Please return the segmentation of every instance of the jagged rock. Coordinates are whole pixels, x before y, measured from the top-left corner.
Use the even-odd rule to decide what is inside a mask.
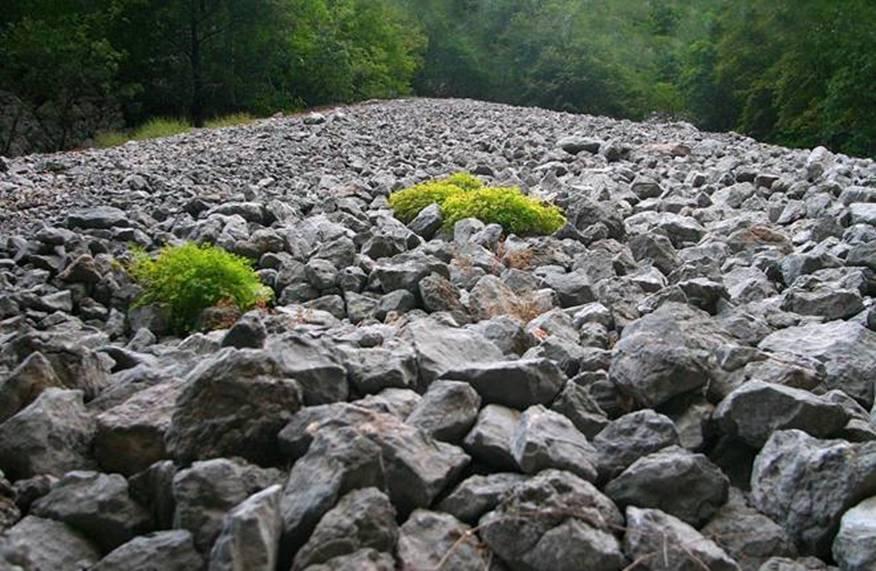
[[[591,439],[607,426],[610,421],[603,410],[585,387],[573,381],[566,383],[563,389],[551,405],[552,409],[567,417],[582,434]]]
[[[266,353],[277,361],[277,376],[292,379],[300,386],[306,405],[322,404],[346,400],[350,396],[346,369],[342,364],[343,360],[338,349],[324,339],[298,334],[293,332],[279,336],[271,336],[266,343]]]
[[[519,411],[499,405],[488,404],[481,409],[475,424],[464,440],[463,447],[474,459],[485,463],[497,469],[515,471],[519,469],[515,458],[512,452],[512,441],[520,415]]]
[[[267,333],[266,329],[263,322],[256,313],[247,313],[240,318],[223,337],[221,344],[223,347],[250,348],[258,349],[263,346]]]
[[[50,388],[42,392],[33,403],[5,422],[0,425],[0,468],[14,480],[26,478],[41,474],[60,476],[71,470],[93,468],[94,463],[89,454],[95,432],[95,421],[82,403],[83,392]]]
[[[842,517],[839,530],[832,546],[832,554],[841,569],[851,571],[863,571],[874,568],[876,564],[876,516],[876,496],[861,502],[846,512]]]
[[[756,508],[782,525],[805,555],[827,556],[843,513],[862,499],[876,494],[876,442],[853,444],[839,440],[819,440],[799,430],[775,431],[755,459],[751,478],[752,500]]]
[[[600,475],[604,479],[611,479],[625,470],[637,460],[666,447],[679,444],[679,436],[673,421],[665,416],[650,410],[643,410],[627,414],[611,422],[593,438],[592,443],[598,454],[598,464]]]
[[[67,225],[69,228],[88,229],[107,229],[118,226],[130,226],[130,220],[127,214],[122,210],[118,208],[107,206],[98,206],[91,208],[77,211],[70,214],[67,218]]]
[[[631,560],[640,561],[654,571],[691,570],[707,568],[711,571],[739,571],[739,565],[732,559],[714,542],[702,536],[696,529],[676,518],[655,509],[641,509],[630,505],[626,510],[626,532],[624,538],[624,551]]]
[[[282,488],[278,485],[274,485],[251,496],[228,512],[224,518],[221,531],[214,544],[210,554],[209,569],[213,571],[244,569],[255,571],[274,571],[276,567],[279,544],[282,532],[282,521],[279,509]]]
[[[516,463],[524,473],[533,474],[549,468],[565,470],[589,481],[595,481],[597,476],[597,451],[567,418],[540,405],[529,407],[520,417],[514,429],[511,444],[511,451]]]
[[[50,387],[64,388],[63,384],[55,373],[50,362],[38,351],[31,354],[4,379],[0,383],[0,424],[33,402],[41,392]]]
[[[337,505],[323,516],[307,543],[296,554],[292,570],[306,569],[309,565],[323,563],[335,557],[354,553],[360,549],[369,548],[384,552],[392,551],[398,539],[399,531],[395,518],[396,513],[387,496],[377,489],[370,487],[351,491],[339,500]]]
[[[30,510],[33,515],[64,522],[78,530],[94,541],[105,551],[110,551],[150,529],[152,522],[147,511],[131,499],[128,492],[128,482],[118,474],[107,475],[95,472],[73,471],[62,477],[47,495],[34,502]]]
[[[399,563],[402,569],[425,569],[445,567],[449,569],[464,571],[473,571],[483,569],[486,564],[485,557],[481,552],[479,543],[474,534],[470,532],[469,526],[459,521],[451,515],[424,510],[415,510],[399,529],[398,548]]]
[[[483,514],[495,508],[504,494],[527,478],[523,475],[514,473],[495,473],[487,475],[473,475],[462,482],[445,498],[437,505],[439,510],[450,514],[463,522],[474,525]]]
[[[592,485],[571,473],[555,470],[545,470],[527,481],[516,486],[504,496],[498,507],[481,518],[479,523],[481,538],[511,570],[570,571],[581,569],[603,569],[607,571],[620,571],[629,563],[621,551],[620,543],[614,534],[623,523],[623,517],[613,503]]]
[[[342,555],[333,558],[324,563],[308,566],[304,571],[396,571],[396,566],[394,558],[390,555],[386,553],[382,553],[370,548],[365,548],[357,551],[349,555]]]
[[[271,486],[282,482],[284,474],[275,469],[263,469],[238,459],[214,459],[200,462],[194,462],[191,467],[180,471],[173,477],[172,490],[175,506],[173,525],[174,529],[184,529],[191,532],[197,550],[204,555],[209,554],[211,546],[221,531],[226,512],[239,504],[253,494]]]
[[[477,363],[485,363],[500,360],[503,356],[496,346],[480,335],[470,330],[450,327],[431,319],[422,319],[410,323],[402,333],[412,344],[416,354],[421,385],[426,386],[449,371]]]
[[[804,390],[753,380],[742,385],[723,400],[714,413],[714,417],[723,433],[739,437],[753,447],[762,447],[773,431],[793,428],[803,430],[816,437],[827,437],[835,434],[849,421],[849,415],[842,406]]]
[[[62,522],[29,515],[7,531],[5,535],[13,547],[19,548],[26,562],[24,569],[28,571],[78,571],[92,567],[100,558],[100,553],[97,547],[72,527]],[[18,570],[13,566],[12,571]]]
[[[203,565],[203,559],[195,549],[191,533],[184,530],[173,530],[157,532],[137,537],[113,550],[102,559],[93,567],[91,571],[129,571],[135,569],[159,569],[169,571],[187,571],[201,569]]]
[[[567,380],[562,371],[552,362],[546,359],[525,359],[514,361],[503,361],[497,359],[492,362],[481,364],[472,364],[459,368],[450,369],[441,375],[441,379],[464,381],[470,384],[478,393],[485,403],[504,405],[513,408],[522,409],[535,404],[549,404],[559,392]]]
[[[301,390],[297,382],[283,377],[276,363],[262,351],[229,349],[220,352],[194,369],[187,379],[177,401],[166,436],[168,450],[174,457],[183,461],[229,456],[240,456],[256,462],[269,463],[278,457],[276,435],[303,403]]]
[[[760,567],[758,571],[838,571],[838,568],[829,566],[819,559],[812,557],[806,557],[795,559],[780,557],[775,557],[768,560]]]
[[[477,417],[481,402],[481,398],[473,388],[467,383],[452,381],[435,381],[429,388],[414,410],[406,419],[406,423],[419,428],[433,438],[447,442],[457,442],[461,440],[473,425]]]
[[[418,376],[416,356],[411,348],[405,345],[390,347],[358,348],[346,351],[347,358],[346,363],[350,385],[363,394],[377,393],[386,388],[412,388],[417,386]]]

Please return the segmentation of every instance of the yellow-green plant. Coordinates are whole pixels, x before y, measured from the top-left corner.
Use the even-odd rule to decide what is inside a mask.
[[[223,128],[248,124],[256,120],[253,116],[247,113],[235,113],[208,120],[205,123],[205,127],[210,128]]]
[[[133,260],[129,267],[129,273],[144,289],[134,304],[139,306],[154,303],[165,305],[169,310],[172,327],[179,332],[186,332],[195,327],[199,316],[203,310],[219,303],[234,303],[242,312],[271,299],[271,290],[262,284],[248,260],[215,246],[187,243],[177,246],[165,246],[154,259],[143,250],[133,251]]]
[[[552,204],[524,195],[517,187],[484,187],[482,181],[468,173],[460,172],[444,178],[419,184],[392,194],[388,200],[397,218],[406,223],[414,219],[423,208],[435,203],[441,208],[446,228],[451,228],[459,220],[470,217],[477,218],[483,222],[500,224],[507,233],[525,234],[550,234],[561,228],[566,222],[561,210]]]
[[[172,118],[153,118],[132,131],[111,131],[98,133],[95,137],[95,144],[100,148],[114,147],[130,141],[138,141],[166,137],[189,132],[192,128],[185,120]]]

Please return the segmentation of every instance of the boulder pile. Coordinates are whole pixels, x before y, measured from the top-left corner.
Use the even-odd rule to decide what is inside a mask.
[[[767,146],[738,135],[702,133],[685,123],[637,123],[460,100],[401,100],[368,104],[97,150],[3,161],[0,186],[0,570],[220,570],[275,571],[504,570],[513,571],[864,571],[876,569],[876,162],[829,153]],[[223,328],[173,336],[164,307],[135,305],[140,288],[124,270],[133,245],[150,250],[185,241],[209,242],[249,258],[276,298],[271,308],[218,316]],[[515,236],[474,219],[443,225],[439,207],[428,207],[406,227],[393,216],[386,198],[394,190],[465,169],[496,185],[514,185],[563,207],[569,224],[550,237]]]

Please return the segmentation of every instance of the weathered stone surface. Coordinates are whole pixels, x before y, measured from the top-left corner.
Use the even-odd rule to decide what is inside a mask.
[[[94,463],[89,454],[95,431],[95,422],[82,403],[83,392],[51,388],[41,393],[35,401],[0,426],[0,468],[13,479],[27,478],[41,474],[60,476],[71,470],[93,468]]]
[[[501,351],[496,346],[474,331],[446,326],[432,319],[422,319],[410,323],[402,333],[412,344],[416,353],[421,385],[426,386],[449,371],[474,364],[500,360],[502,356]]]
[[[490,404],[481,409],[475,424],[464,440],[463,447],[475,460],[486,463],[496,469],[517,471],[519,468],[512,451],[512,441],[520,415],[519,411],[502,406]]]
[[[740,567],[728,554],[712,541],[704,537],[691,526],[672,516],[655,509],[641,509],[630,505],[626,510],[626,530],[624,538],[624,551],[631,560],[640,561],[654,571],[691,571],[706,568],[712,571],[739,571]]]
[[[13,546],[20,549],[27,563],[24,568],[29,571],[76,571],[93,566],[100,558],[98,547],[69,525],[58,521],[29,515],[8,530],[5,536]],[[19,571],[13,567],[12,571]]]
[[[876,494],[876,442],[853,444],[840,440],[819,440],[798,429],[774,432],[756,457],[751,477],[752,500],[756,508],[782,525],[804,554],[824,557],[830,553],[831,545],[844,512],[863,499]]]
[[[495,508],[504,494],[516,485],[526,480],[526,476],[514,473],[500,473],[485,475],[474,475],[469,477],[452,490],[448,496],[441,501],[437,508],[441,511],[452,515],[463,522],[474,525],[483,514]]]
[[[435,439],[453,443],[461,440],[475,423],[482,400],[475,390],[467,383],[455,381],[435,381],[429,388],[416,407],[406,419],[406,423],[416,427]]]
[[[738,437],[755,447],[762,447],[773,431],[787,429],[799,429],[817,437],[827,437],[835,434],[849,421],[849,415],[843,407],[804,390],[754,380],[744,384],[727,396],[716,409],[714,417],[723,433]]]
[[[34,401],[42,391],[50,387],[64,388],[63,384],[54,372],[51,363],[39,352],[35,352],[26,357],[24,361],[4,379],[0,383],[0,424],[8,419]]]
[[[544,359],[523,359],[515,361],[502,361],[497,359],[493,362],[482,364],[472,364],[446,371],[440,378],[467,382],[476,390],[485,403],[505,405],[512,408],[523,409],[534,404],[549,404],[557,395],[567,380],[565,374],[551,361]]]
[[[832,554],[842,570],[853,571],[864,571],[876,567],[876,496],[861,502],[846,512],[842,517],[839,530],[832,546]]]
[[[144,570],[151,569],[173,571],[189,571],[203,568],[203,559],[195,549],[191,533],[184,530],[173,530],[157,532],[137,537],[115,549],[98,562],[91,570],[96,571],[128,571],[136,569]]]
[[[338,349],[324,339],[308,335],[289,333],[279,336],[271,336],[265,344],[265,351],[276,361],[278,369],[277,376],[287,379],[293,379],[300,385],[304,400],[307,405],[322,404],[346,400],[349,395],[346,369],[342,364],[343,360]]]
[[[584,435],[578,431],[567,418],[540,405],[536,405],[529,408],[521,415],[514,429],[511,444],[511,451],[516,463],[524,473],[533,474],[549,468],[565,470],[589,481],[595,481],[597,476],[597,452]]]
[[[341,555],[333,558],[324,563],[308,566],[304,571],[396,571],[395,559],[390,554],[382,553],[370,548],[365,548],[357,551],[349,555]]]
[[[600,476],[604,479],[614,478],[638,459],[669,446],[679,444],[679,436],[673,421],[665,416],[650,410],[643,410],[627,414],[611,422],[593,438],[592,443],[597,451]]]
[[[451,515],[425,510],[415,510],[399,529],[398,552],[399,563],[402,569],[427,569],[444,567],[462,571],[473,571],[483,569],[487,563],[485,555],[480,548],[478,539],[470,530],[469,526],[459,521]]]
[[[274,485],[251,496],[228,512],[223,519],[222,529],[214,544],[210,554],[209,570],[216,571],[244,569],[255,571],[272,571],[276,568],[279,544],[282,532],[282,519],[280,513],[280,501],[282,489],[280,485]]]

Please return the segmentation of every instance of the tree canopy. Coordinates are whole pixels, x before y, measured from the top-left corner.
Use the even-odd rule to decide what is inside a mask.
[[[737,130],[767,141],[796,146],[824,145],[851,154],[876,156],[876,58],[876,2],[865,0],[316,0],[18,0],[0,14],[0,90],[13,94],[41,120],[54,125],[52,145],[64,149],[79,100],[111,97],[121,108],[129,126],[159,115],[185,117],[198,127],[211,116],[242,111],[259,114],[375,98],[411,95],[473,98],[637,119],[655,114],[690,121],[707,130]]]

